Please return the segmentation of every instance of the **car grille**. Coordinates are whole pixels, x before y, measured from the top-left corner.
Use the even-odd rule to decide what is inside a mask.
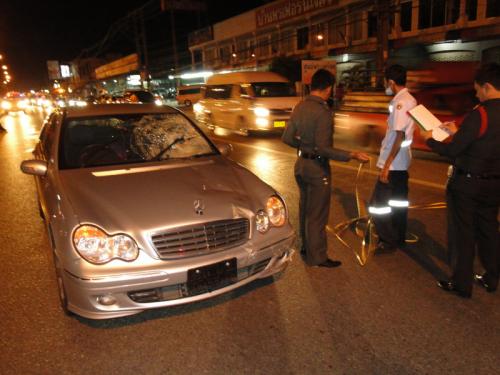
[[[244,218],[238,219],[224,220],[186,226],[171,229],[155,234],[151,237],[154,245],[161,258],[172,258],[199,255],[200,254],[219,251],[242,244],[248,239],[249,227],[249,220]]]

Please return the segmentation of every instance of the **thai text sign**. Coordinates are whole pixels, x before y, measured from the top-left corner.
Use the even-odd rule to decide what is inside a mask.
[[[274,4],[257,9],[255,13],[256,15],[256,24],[258,28],[283,21],[334,5],[338,4],[340,0],[285,0]]]

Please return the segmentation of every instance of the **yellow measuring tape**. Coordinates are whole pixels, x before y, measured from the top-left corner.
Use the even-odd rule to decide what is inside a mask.
[[[335,235],[342,245],[352,250],[358,262],[361,266],[365,265],[372,254],[377,244],[377,235],[371,217],[367,212],[365,203],[360,196],[358,188],[363,172],[364,163],[360,163],[358,169],[355,182],[355,194],[358,216],[337,224],[333,229],[327,225],[327,230]],[[343,237],[347,229],[354,229],[356,236],[361,239],[361,246],[359,251],[348,244]],[[423,204],[410,206],[409,209],[427,210],[432,209],[441,209],[446,208],[446,202],[435,202],[437,203]],[[409,232],[405,243],[415,243],[419,240],[418,236]]]

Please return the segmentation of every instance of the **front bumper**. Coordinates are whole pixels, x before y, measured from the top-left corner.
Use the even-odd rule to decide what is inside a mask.
[[[200,294],[191,295],[187,287],[187,273],[191,266],[182,267],[181,261],[165,261],[165,266],[158,270],[145,273],[124,274],[94,279],[82,279],[67,272],[63,273],[64,282],[68,301],[68,309],[81,316],[92,319],[104,319],[120,317],[136,314],[148,309],[158,308],[194,302],[214,297],[238,288],[257,279],[268,277],[285,269],[291,260],[295,235],[258,250],[250,254],[241,247],[232,248],[218,254],[217,260],[197,265],[201,267],[232,258],[237,258],[237,280],[233,283],[211,291]]]

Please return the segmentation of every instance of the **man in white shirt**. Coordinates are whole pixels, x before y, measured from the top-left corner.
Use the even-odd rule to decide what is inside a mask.
[[[375,254],[392,252],[399,248],[404,247],[406,235],[408,203],[408,171],[411,161],[411,146],[414,130],[414,122],[407,112],[417,105],[415,98],[409,93],[406,87],[406,69],[400,65],[393,65],[385,70],[386,95],[395,95],[389,106],[388,126],[385,137],[382,143],[377,166],[381,171],[373,193],[369,208],[379,239]]]

